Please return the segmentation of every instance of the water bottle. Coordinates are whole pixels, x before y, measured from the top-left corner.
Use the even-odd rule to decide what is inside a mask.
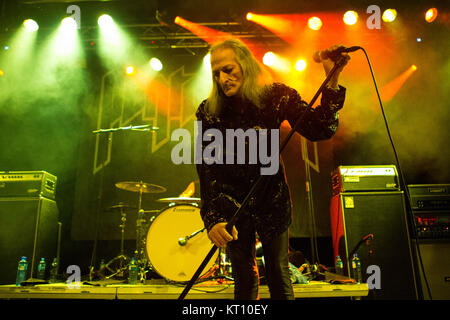
[[[338,255],[336,256],[335,265],[335,270],[336,274],[341,275],[343,275],[343,262],[341,258],[340,259],[340,255]]]
[[[359,284],[362,282],[361,265],[360,260],[357,254],[356,253],[353,255],[352,262],[352,276],[354,280],[355,278],[356,283]]]
[[[130,262],[128,269],[129,273],[128,282],[130,284],[137,284],[138,280],[138,276],[139,270],[138,266],[136,262],[136,259],[133,257]]]
[[[50,272],[49,282],[51,283],[55,283],[58,282],[57,275],[58,277],[58,261],[55,257],[51,265]]]
[[[37,278],[43,280],[45,280],[46,266],[45,258],[41,258],[40,263],[39,261],[38,267]]]
[[[16,285],[19,286],[21,285],[21,282],[25,281],[27,276],[27,270],[28,266],[27,257],[23,256],[22,255],[21,259],[18,264],[16,280]]]

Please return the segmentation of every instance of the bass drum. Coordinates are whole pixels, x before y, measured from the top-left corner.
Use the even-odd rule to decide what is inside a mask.
[[[179,239],[183,238],[203,229],[204,225],[200,215],[200,209],[194,205],[184,204],[182,205],[175,205],[161,211],[156,217],[151,224],[148,231],[146,245],[147,253],[150,264],[157,273],[164,278],[172,281],[181,282],[189,282],[203,261],[213,245],[207,236],[206,228],[189,239],[184,246],[179,243]],[[214,265],[217,259],[218,252],[217,250],[204,269],[204,274],[208,272]]]

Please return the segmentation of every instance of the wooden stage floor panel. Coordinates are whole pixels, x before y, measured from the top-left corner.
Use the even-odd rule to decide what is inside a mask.
[[[140,284],[136,285],[122,284],[102,284],[94,282],[90,282],[90,284],[68,285],[64,283],[58,284],[46,284],[22,287],[13,285],[6,285],[0,286],[0,299],[91,299],[114,300],[149,300],[154,299],[177,300],[184,288],[184,284]],[[368,295],[368,284],[333,284],[312,281],[308,284],[293,284],[295,298],[326,298],[349,297],[359,298]],[[193,286],[189,292],[185,299],[197,299],[201,300],[212,299],[234,300],[234,284],[219,284],[215,283],[209,284],[202,283]],[[267,285],[260,285],[259,295],[261,299],[269,299],[270,295]]]

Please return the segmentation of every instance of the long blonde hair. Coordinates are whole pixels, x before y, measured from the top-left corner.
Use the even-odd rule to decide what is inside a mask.
[[[261,107],[260,100],[261,92],[264,86],[261,80],[262,70],[260,65],[246,45],[241,41],[237,39],[228,39],[216,44],[210,48],[210,52],[211,56],[214,51],[225,49],[231,49],[234,51],[237,61],[241,67],[243,76],[243,82],[239,92],[239,97],[249,101],[259,107]],[[206,108],[208,113],[215,115],[220,113],[223,96],[220,92],[218,85],[213,76],[212,89],[208,98]]]

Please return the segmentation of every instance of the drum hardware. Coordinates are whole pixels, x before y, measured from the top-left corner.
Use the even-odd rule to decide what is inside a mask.
[[[182,204],[198,204],[202,201],[201,200],[200,198],[180,197],[173,197],[171,198],[166,198],[158,199],[157,202],[169,203]]]
[[[124,254],[124,233],[126,222],[126,214],[124,209],[130,207],[122,203],[118,203],[120,204],[109,207],[108,209],[111,210],[119,209],[121,214],[121,223],[119,227],[121,231],[121,240],[120,251],[119,255],[110,260],[105,266],[107,270],[113,273],[104,279],[109,279],[117,275],[123,276],[123,272],[127,269],[128,263],[129,258]],[[118,266],[116,270],[110,267],[113,263],[118,262]]]
[[[178,242],[180,246],[185,246],[187,244],[188,240],[194,237],[201,232],[202,232],[207,228],[204,228],[197,231],[196,231],[190,235],[185,236],[184,238],[180,238],[179,237]]]
[[[136,230],[137,234],[136,241],[136,249],[134,253],[135,255],[137,264],[139,268],[140,280],[145,280],[146,274],[145,270],[147,266],[148,261],[147,261],[144,248],[145,248],[145,240],[143,240],[143,222],[147,221],[145,220],[144,216],[146,212],[155,212],[155,210],[148,211],[142,210],[142,197],[144,193],[160,193],[168,191],[166,188],[155,184],[152,184],[141,181],[137,182],[133,181],[125,181],[123,182],[117,182],[115,185],[117,188],[128,191],[135,192],[139,193],[138,200],[138,214],[136,224],[137,228]]]

